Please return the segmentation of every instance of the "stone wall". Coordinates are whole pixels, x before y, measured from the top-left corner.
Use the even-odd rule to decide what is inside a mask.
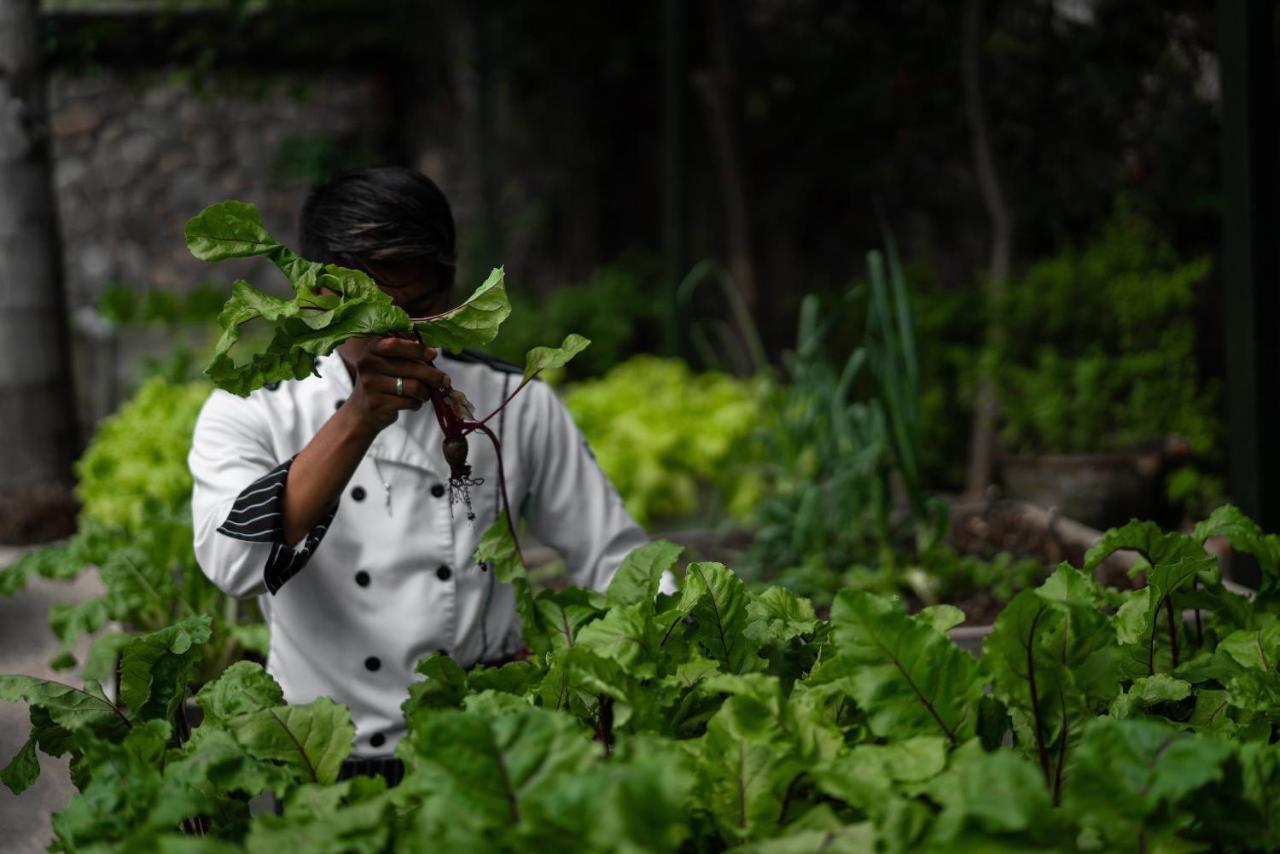
[[[270,232],[296,247],[297,217],[309,183],[304,162],[308,155],[359,152],[376,158],[387,120],[382,88],[373,76],[350,73],[310,77],[281,75],[224,85],[210,91],[195,91],[168,74],[124,75],[106,72],[96,76],[54,75],[49,85],[55,186],[59,211],[68,307],[73,317],[73,359],[80,433],[86,441],[100,418],[114,410],[130,392],[147,359],[163,359],[179,346],[198,350],[207,345],[205,330],[140,328],[115,329],[97,319],[93,309],[104,286],[119,283],[141,293],[153,290],[181,292],[201,283],[227,284],[240,277],[282,294],[288,291],[284,278],[267,262],[249,261],[209,265],[190,257],[182,235],[185,221],[213,202],[232,197],[257,204]]]
[[[55,165],[54,174],[63,239],[67,291],[71,310],[94,303],[101,288],[110,281],[136,287],[180,290],[202,281],[227,281],[236,276],[262,275],[265,268],[244,265],[222,271],[190,258],[181,235],[185,221],[207,205],[228,197],[257,203],[270,230],[292,244],[296,239],[296,217],[306,190],[305,180],[278,174],[282,148],[291,138],[326,142],[352,150],[376,151],[386,119],[379,86],[369,75],[337,74],[318,77],[278,76],[199,93],[168,75],[125,76],[105,72],[93,77],[54,75],[49,89]]]

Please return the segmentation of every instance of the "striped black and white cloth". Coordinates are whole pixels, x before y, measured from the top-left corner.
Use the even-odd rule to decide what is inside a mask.
[[[290,578],[303,568],[322,540],[337,511],[337,503],[308,534],[297,548],[284,543],[282,524],[282,502],[287,475],[294,458],[290,458],[247,486],[236,499],[229,514],[217,530],[224,535],[249,542],[272,543],[273,547],[264,570],[264,581],[269,591],[274,594]]]

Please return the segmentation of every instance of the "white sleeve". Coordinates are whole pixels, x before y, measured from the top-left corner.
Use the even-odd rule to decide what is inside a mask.
[[[530,474],[524,517],[534,535],[564,556],[571,584],[604,592],[625,555],[649,541],[646,532],[629,516],[617,491],[600,468],[569,412],[547,384],[533,381],[523,393],[529,397],[522,420],[529,427],[521,433],[520,453]]]
[[[188,463],[193,479],[192,506],[195,554],[202,571],[222,591],[239,599],[277,592],[281,585],[301,569],[317,547],[336,511],[336,506],[295,548],[283,542],[281,501],[292,458],[277,460],[270,439],[270,432],[263,414],[253,402],[215,389],[198,416]]]

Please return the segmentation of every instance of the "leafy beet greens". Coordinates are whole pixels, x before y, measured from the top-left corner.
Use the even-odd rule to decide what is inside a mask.
[[[1260,557],[1266,591],[1277,590],[1277,541],[1230,507],[1187,536],[1135,524],[1109,532],[1085,566],[1120,548],[1142,551],[1146,586],[1123,592],[1102,587],[1089,572],[1064,565],[1039,587],[1019,594],[1002,613],[977,660],[946,637],[961,617],[947,605],[908,616],[891,597],[844,591],[827,622],[803,599],[780,587],[754,593],[719,563],[689,563],[678,594],[660,594],[658,579],[678,561],[680,548],[658,541],[631,553],[605,592],[532,589],[506,523],[492,525],[475,555],[514,587],[532,657],[500,667],[465,670],[442,653],[425,657],[403,706],[405,734],[396,748],[407,775],[394,790],[377,780],[334,781],[354,737],[347,711],[325,700],[288,707],[279,686],[257,664],[237,662],[193,695],[204,720],[190,727],[184,710],[201,647],[211,641],[208,618],[195,616],[123,646],[120,696],[27,677],[0,677],[0,698],[30,705],[33,735],[0,775],[17,792],[39,774],[38,754],[68,755],[80,793],[53,821],[57,845],[68,850],[94,845],[146,850],[176,849],[195,836],[202,850],[416,850],[425,845],[488,850],[752,850],[1274,850],[1280,843],[1275,811],[1280,801],[1280,605],[1271,594],[1246,598],[1228,590],[1200,545],[1211,532]],[[248,799],[267,790],[284,802],[283,815],[249,816]],[[1165,602],[1173,602],[1179,659],[1175,666]]]
[[[352,336],[414,336],[428,346],[454,351],[492,342],[510,311],[502,269],[497,269],[460,305],[436,315],[414,318],[396,305],[365,272],[303,259],[268,234],[254,205],[230,199],[207,208],[188,222],[184,234],[193,256],[211,263],[235,258],[266,257],[285,275],[296,292],[292,300],[283,300],[264,293],[243,280],[238,280],[218,319],[223,330],[205,373],[218,387],[243,396],[268,383],[303,378],[315,374],[315,362]],[[527,355],[522,381],[506,400],[479,420],[462,391],[430,389],[430,401],[444,436],[443,450],[451,471],[450,488],[455,500],[465,502],[471,519],[469,489],[477,484],[467,463],[467,435],[478,431],[492,442],[497,452],[500,495],[513,539],[515,532],[505,486],[500,442],[486,424],[542,371],[562,367],[591,343],[580,335],[569,334],[559,347],[535,347]],[[265,348],[237,364],[231,354],[246,323],[261,320],[271,325],[271,337]]]

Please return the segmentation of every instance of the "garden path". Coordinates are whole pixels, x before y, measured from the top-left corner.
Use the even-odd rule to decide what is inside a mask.
[[[22,594],[0,599],[0,673],[21,674],[74,682],[74,677],[52,671],[47,664],[57,651],[58,642],[47,623],[47,610],[53,602],[76,602],[101,594],[102,586],[95,571],[86,571],[74,583],[52,582],[37,577]],[[45,850],[52,838],[50,821],[52,813],[64,808],[75,790],[70,780],[67,759],[52,759],[40,753],[41,773],[37,782],[19,797],[0,784],[0,850],[6,854],[27,854]],[[25,706],[0,702],[0,767],[14,755],[28,737],[30,726]],[[22,549],[0,546],[0,566],[5,566],[21,553]],[[84,638],[77,647],[77,655],[82,656],[88,649],[90,639]]]

